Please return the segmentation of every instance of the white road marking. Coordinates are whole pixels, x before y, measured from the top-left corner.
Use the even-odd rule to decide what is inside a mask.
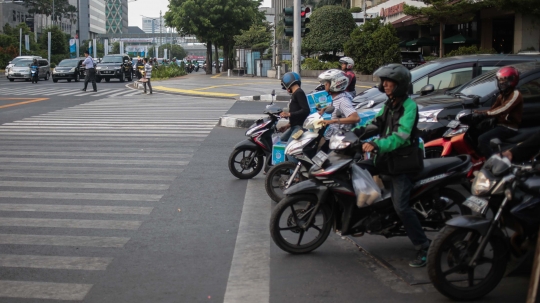
[[[138,207],[116,206],[100,206],[78,205],[58,205],[36,204],[18,204],[0,203],[0,211],[23,212],[47,212],[70,213],[82,213],[105,214],[110,214],[121,215],[125,214],[134,215],[149,215],[152,211],[154,207]]]
[[[106,270],[107,266],[112,262],[113,258],[105,257],[76,257],[54,256],[26,255],[20,255],[0,254],[0,267],[30,268],[53,269],[78,270]]]
[[[91,284],[58,283],[23,281],[12,281],[0,280],[0,297],[34,299],[72,300],[83,300],[92,287]]]

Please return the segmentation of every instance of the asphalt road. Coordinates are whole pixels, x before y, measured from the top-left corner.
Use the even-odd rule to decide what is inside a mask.
[[[216,128],[217,119],[224,114],[260,113],[268,102],[237,102],[233,100],[160,94],[151,96],[122,94],[112,97],[85,94],[81,96],[57,94],[61,89],[80,90],[80,83],[38,83],[49,94],[23,93],[32,84],[7,82],[1,79],[0,92],[17,87],[18,96],[2,93],[0,100],[0,269],[0,302],[273,302],[449,302],[423,280],[425,269],[413,269],[399,266],[415,255],[406,239],[358,238],[357,243],[332,233],[325,244],[311,254],[294,256],[283,252],[271,241],[268,230],[269,216],[274,205],[265,194],[262,174],[251,180],[237,180],[228,171],[227,160],[234,145],[244,139],[245,129]],[[519,276],[505,279],[498,288],[481,302],[524,302],[528,278]],[[120,84],[111,82],[99,85],[97,90],[114,89],[131,91]],[[374,255],[358,249],[357,244],[375,250],[378,242],[385,248]],[[390,267],[380,262],[379,256],[389,261]],[[20,102],[39,99],[44,100],[27,103]]]

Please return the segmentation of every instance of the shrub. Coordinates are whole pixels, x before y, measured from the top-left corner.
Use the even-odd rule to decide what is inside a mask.
[[[174,77],[186,75],[186,73],[185,69],[175,64],[171,64],[167,66],[161,65],[157,68],[154,68],[152,72],[152,78],[155,79],[166,79]]]
[[[360,7],[351,7],[349,10],[350,13],[358,13],[362,12],[362,8]]]
[[[476,46],[464,46],[460,47],[456,50],[454,50],[445,55],[445,57],[459,56],[463,55],[484,54],[494,54],[497,52],[493,49],[480,49]]]

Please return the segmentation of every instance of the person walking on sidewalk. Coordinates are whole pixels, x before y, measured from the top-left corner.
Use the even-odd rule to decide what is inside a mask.
[[[82,64],[85,66],[86,72],[84,84],[84,89],[83,87],[82,91],[86,91],[88,83],[89,82],[91,81],[94,93],[95,92],[97,92],[97,88],[95,78],[95,64],[92,57],[89,55],[89,51],[87,49],[84,53],[84,54],[86,58],[83,62]]]
[[[145,79],[143,83],[144,85],[144,93],[149,95],[152,94],[151,78],[152,70],[152,65],[148,62],[148,58],[144,58],[143,60],[144,66],[144,77]],[[147,94],[147,89],[146,87],[148,83],[149,91]]]

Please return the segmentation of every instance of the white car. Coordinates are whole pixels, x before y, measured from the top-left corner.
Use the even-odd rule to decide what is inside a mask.
[[[23,60],[27,60],[40,59],[43,57],[39,56],[19,56],[9,62],[5,69],[5,76],[8,77],[10,69],[19,61]]]

